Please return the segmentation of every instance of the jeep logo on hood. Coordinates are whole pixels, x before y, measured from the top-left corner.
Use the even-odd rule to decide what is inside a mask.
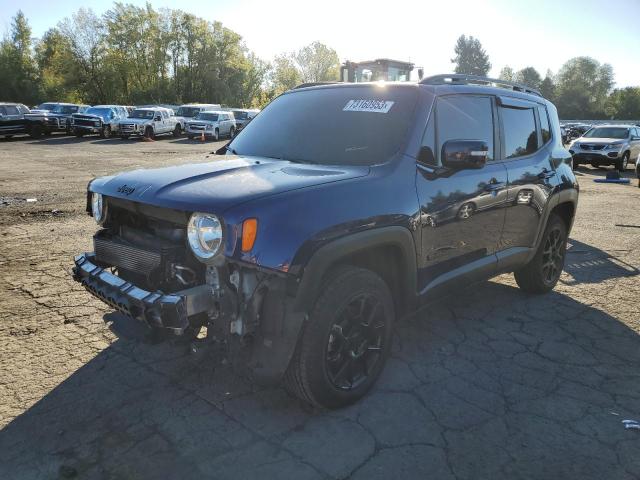
[[[118,193],[122,193],[128,196],[135,191],[136,188],[128,185],[124,184],[117,189]]]

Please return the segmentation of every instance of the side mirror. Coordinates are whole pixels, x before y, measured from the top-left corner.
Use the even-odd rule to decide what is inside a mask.
[[[474,169],[480,169],[485,165],[489,150],[487,142],[476,140],[451,140],[446,142],[442,147],[441,158],[443,166],[453,170]]]
[[[162,119],[160,115],[157,116],[153,119],[156,121],[161,121]]]

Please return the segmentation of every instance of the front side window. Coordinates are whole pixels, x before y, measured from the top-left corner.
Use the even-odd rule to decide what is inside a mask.
[[[500,110],[503,124],[504,134],[504,142],[505,148],[504,157],[508,159],[524,156],[534,153],[538,148],[538,143],[534,112],[533,108],[517,108],[501,107]]]
[[[19,113],[18,109],[16,106],[10,105],[8,105],[5,107],[6,111],[6,115],[18,115]]]
[[[478,140],[486,142],[488,146],[488,162],[494,158],[494,128],[491,98],[486,97],[467,95],[459,95],[457,96],[444,96],[439,98],[436,107],[436,119],[437,147],[436,152],[438,165],[442,164],[439,157],[443,146],[448,140]]]
[[[245,127],[229,146],[229,151],[233,150],[239,155],[270,157],[304,163],[313,163],[339,165],[372,165],[385,163],[403,147],[417,101],[417,89],[408,87],[370,85],[354,86],[344,87],[330,87],[295,90],[279,96]]]

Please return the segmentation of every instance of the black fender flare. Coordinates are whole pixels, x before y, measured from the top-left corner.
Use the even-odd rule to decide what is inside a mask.
[[[526,259],[528,263],[535,255],[542,241],[543,234],[546,228],[551,214],[559,205],[570,204],[573,206],[574,214],[567,228],[567,234],[570,234],[575,218],[575,213],[577,209],[578,195],[578,191],[575,189],[566,189],[553,194],[550,198],[543,213],[543,220],[539,224],[534,245]]]
[[[401,253],[402,264],[399,271],[402,276],[403,294],[402,301],[410,308],[415,306],[417,287],[417,270],[416,249],[413,237],[408,228],[399,226],[387,226],[350,234],[332,241],[319,248],[312,256],[304,268],[297,292],[294,304],[294,311],[306,312],[320,291],[322,280],[325,274],[332,266],[350,256],[370,249],[385,246],[397,247]]]

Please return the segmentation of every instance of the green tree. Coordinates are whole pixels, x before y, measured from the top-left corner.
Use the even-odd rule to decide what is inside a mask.
[[[559,71],[556,77],[556,91],[555,102],[561,118],[570,119],[599,119],[606,118],[605,107],[608,95],[614,83],[612,67],[607,64],[601,64],[597,61],[589,57],[575,57],[566,62]]]
[[[301,74],[297,68],[295,63],[291,57],[291,55],[284,54],[276,56],[273,63],[271,75],[271,82],[276,95],[293,88],[297,85],[303,82]]]
[[[486,76],[491,68],[489,57],[483,48],[479,40],[471,36],[467,37],[461,34],[457,41],[454,50],[455,56],[451,61],[455,66],[455,73],[468,74]]]
[[[515,75],[516,75],[513,69],[509,66],[504,66],[501,71],[498,78],[502,80],[508,81],[511,82],[515,81]]]
[[[301,77],[304,82],[311,82],[334,81],[339,79],[339,59],[335,50],[317,41],[315,41],[299,50],[293,57],[299,71]]]
[[[608,117],[618,120],[640,120],[640,87],[627,87],[620,89],[615,89],[609,96],[606,103],[605,110]]]
[[[539,89],[544,98],[555,101],[555,84],[553,74],[549,69],[547,71],[545,78],[541,81]]]
[[[517,72],[515,77],[515,81],[526,85],[530,87],[538,89],[540,86],[542,80],[540,75],[535,68],[531,67],[525,67]]]
[[[27,103],[36,103],[39,99],[37,68],[33,56],[31,34],[31,29],[22,11],[18,11],[12,21],[9,35],[4,38],[0,44],[0,100],[6,100],[21,101]]]

